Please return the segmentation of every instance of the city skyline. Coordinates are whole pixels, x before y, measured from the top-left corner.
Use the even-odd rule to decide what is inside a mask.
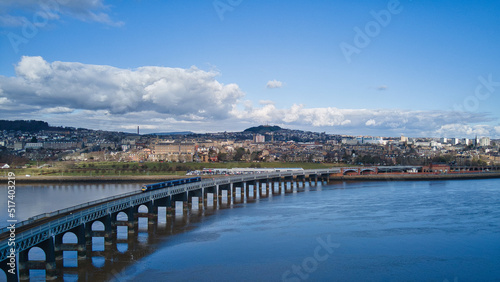
[[[487,136],[500,139],[500,101],[499,36],[500,27],[496,23],[496,12],[500,4],[487,2],[473,3],[414,1],[309,2],[249,1],[193,1],[189,3],[90,1],[73,2],[52,0],[41,3],[37,1],[8,1],[0,4],[1,47],[0,82],[0,107],[3,119],[28,119],[45,120],[52,125],[134,132],[139,124],[143,133],[179,131],[207,132],[238,131],[259,124],[273,124],[292,129],[352,135],[428,137],[464,137]]]

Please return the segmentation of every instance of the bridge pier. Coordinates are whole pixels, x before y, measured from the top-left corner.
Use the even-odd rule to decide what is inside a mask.
[[[55,258],[54,244],[53,237],[48,237],[50,238],[32,247],[22,251],[19,254],[19,280],[29,280],[29,269],[45,269],[46,273],[46,280],[55,280],[57,277],[57,269],[56,265]],[[29,251],[34,247],[39,247],[44,251],[45,255],[45,260],[29,260]]]
[[[112,243],[112,230],[111,215],[109,214],[105,216],[95,220],[89,222],[85,224],[84,229],[85,227],[85,235],[86,247],[87,251],[92,251],[92,238],[95,237],[104,237],[104,245],[111,245]],[[98,221],[104,224],[104,231],[96,231],[92,230],[92,225]]]
[[[56,262],[62,266],[63,262],[63,257],[64,251],[77,251],[77,257],[78,261],[84,260],[86,257],[86,246],[85,229],[83,224],[68,231],[54,236],[54,246],[55,258]],[[77,243],[64,243],[63,238],[65,234],[70,232],[75,234],[77,238]]]
[[[204,204],[207,209],[209,207],[208,203],[208,194],[212,194],[212,208],[216,208],[217,206],[217,187],[215,186],[211,186],[213,187],[208,187],[205,189],[204,190],[205,195],[204,198]]]
[[[181,201],[182,203],[182,213],[184,214],[188,212],[187,205],[187,192],[184,192],[184,193],[173,195],[172,196],[172,204],[173,214],[177,215],[177,206]]]
[[[194,208],[192,207],[196,206],[198,211],[202,211],[203,209],[204,197],[204,193],[203,188],[197,190],[191,191],[188,192],[189,197],[188,198],[188,206],[189,210],[193,210]],[[197,202],[195,203],[193,202],[193,198],[197,198]]]
[[[258,199],[265,198],[265,193],[264,195],[263,188],[264,188],[262,183],[261,181],[257,181],[258,197],[260,198]]]
[[[245,194],[244,189],[244,184],[240,182],[236,182],[233,186],[233,202],[234,204],[239,203],[243,203],[244,201]],[[240,192],[239,195],[240,195],[238,198],[238,187]]]

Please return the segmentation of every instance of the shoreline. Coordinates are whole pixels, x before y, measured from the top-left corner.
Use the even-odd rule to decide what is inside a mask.
[[[124,182],[135,183],[149,182],[151,183],[188,177],[185,175],[153,175],[147,176],[142,176],[69,176],[33,176],[29,177],[23,176],[16,176],[16,181],[18,185],[26,184],[47,183],[105,183],[109,182],[114,183]],[[340,176],[336,175],[330,176],[330,181],[404,181],[427,180],[450,180],[481,179],[500,178],[500,172],[479,172],[475,173],[460,173],[438,174],[381,174],[359,175],[344,175]],[[217,177],[221,177],[224,175],[211,175],[210,178]]]
[[[480,172],[475,173],[460,173],[438,174],[390,174],[360,175],[355,175],[331,176],[329,180],[340,181],[338,180],[345,181],[416,181],[420,180],[424,181],[433,180],[457,180],[480,179],[485,179],[500,178],[500,172]]]

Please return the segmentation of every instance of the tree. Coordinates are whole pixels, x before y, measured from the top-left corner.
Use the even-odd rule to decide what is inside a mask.
[[[245,149],[241,147],[239,147],[236,151],[236,152],[233,159],[235,161],[241,161],[242,158],[245,154]]]
[[[227,153],[221,153],[223,152],[219,153],[217,156],[217,159],[220,161],[227,161],[228,159]]]

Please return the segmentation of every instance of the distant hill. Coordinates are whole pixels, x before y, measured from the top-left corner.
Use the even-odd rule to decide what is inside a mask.
[[[260,125],[260,126],[248,128],[243,131],[246,132],[257,133],[262,134],[270,132],[274,132],[282,130],[282,128],[278,126],[272,126],[264,125]]]
[[[9,131],[11,130],[18,131],[35,132],[43,130],[61,130],[64,128],[58,127],[51,127],[47,122],[34,120],[17,120],[13,121],[5,120],[0,120],[0,130],[5,130]]]

